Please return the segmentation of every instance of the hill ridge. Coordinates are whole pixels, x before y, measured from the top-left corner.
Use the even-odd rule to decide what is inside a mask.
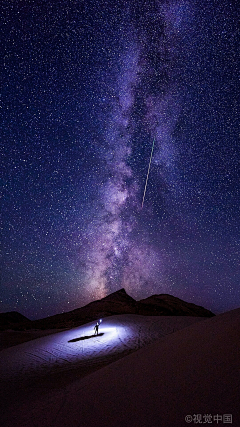
[[[195,304],[190,303],[168,294],[156,294],[138,301],[131,297],[124,288],[122,288],[114,292],[99,300],[95,300],[84,306],[67,312],[32,321],[26,318],[19,313],[19,321],[12,321],[9,317],[9,313],[1,313],[0,318],[0,330],[13,329],[18,330],[33,329],[53,329],[70,328],[94,321],[101,317],[105,317],[118,314],[131,314],[163,316],[186,316],[209,317],[216,316],[211,311]]]

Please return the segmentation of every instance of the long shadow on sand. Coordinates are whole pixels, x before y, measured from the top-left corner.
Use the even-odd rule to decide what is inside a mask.
[[[76,338],[73,339],[68,341],[69,342],[76,342],[82,340],[84,340],[96,337],[102,336],[105,334],[103,333],[99,333],[98,335],[94,334],[89,336],[85,336]]]

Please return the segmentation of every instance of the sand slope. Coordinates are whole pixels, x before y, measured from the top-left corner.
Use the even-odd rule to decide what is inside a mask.
[[[12,385],[20,378],[23,372],[28,378],[28,386],[17,404],[10,386],[6,400],[6,410],[1,424],[5,426],[34,426],[38,427],[53,426],[105,426],[148,426],[179,427],[188,425],[185,420],[186,415],[203,414],[218,415],[233,414],[233,426],[240,427],[239,408],[240,382],[240,311],[239,309],[197,323],[159,339],[143,348],[81,379],[81,373],[73,378],[71,368],[68,373],[72,380],[61,384],[59,377],[53,376],[55,382],[51,382],[51,371],[67,370],[65,362],[48,357],[37,364],[28,354],[19,369],[14,368],[17,356],[13,350],[19,349],[22,353],[20,360],[34,341],[4,350],[0,354],[5,362],[9,359],[6,370],[2,374],[6,388],[6,380],[12,372]],[[100,363],[95,358],[97,352],[99,357],[101,338],[105,338],[104,349],[105,353],[130,347],[136,349],[140,346],[142,333],[142,344],[149,342],[148,336],[160,336],[160,328],[173,332],[174,328],[181,320],[175,317],[175,325],[167,323],[174,317],[166,318],[158,317],[159,322],[167,319],[165,326],[161,326],[145,317],[143,322],[137,323],[134,315],[108,317],[110,330],[90,344],[92,347],[82,357]],[[59,339],[66,332],[35,340],[37,347],[48,349],[46,339],[58,338],[58,345],[55,349],[61,347]],[[48,393],[46,389],[47,382],[35,381],[42,378],[38,373],[49,371]],[[74,339],[77,329],[68,331],[68,339]],[[68,359],[73,366],[76,355],[71,355],[68,348]],[[80,355],[82,341],[76,341],[79,345],[78,351]],[[119,317],[121,324],[115,325]],[[117,326],[119,333],[113,331]],[[113,334],[107,339],[108,332]],[[217,424],[213,419],[212,425]],[[40,341],[44,347],[39,346]]]

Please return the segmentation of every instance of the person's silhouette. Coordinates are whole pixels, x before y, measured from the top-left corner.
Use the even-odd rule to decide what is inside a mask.
[[[95,332],[94,335],[98,335],[99,324],[97,321],[97,323],[94,327]]]

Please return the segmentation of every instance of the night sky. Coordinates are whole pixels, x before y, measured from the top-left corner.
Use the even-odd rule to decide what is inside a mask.
[[[240,222],[239,201],[240,193],[239,106],[238,102],[239,76],[239,7],[236,0],[208,0],[1,0],[1,103],[2,183],[3,187],[2,220],[2,275],[0,291],[1,312],[16,310],[32,319],[74,309],[124,287],[131,296],[138,299],[154,294],[167,293],[205,307],[217,313],[240,307]],[[155,142],[144,204],[142,200],[152,146],[154,138]]]

